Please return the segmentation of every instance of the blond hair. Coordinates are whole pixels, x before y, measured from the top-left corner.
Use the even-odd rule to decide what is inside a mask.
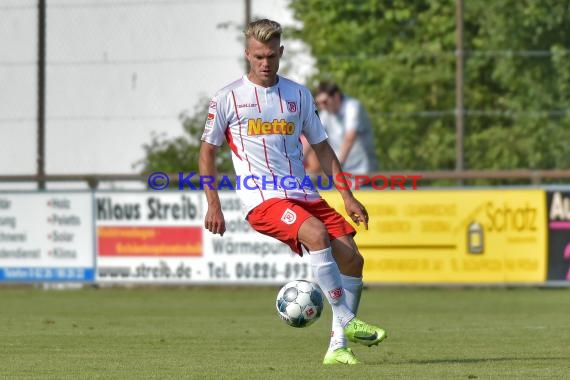
[[[247,41],[252,38],[260,42],[268,42],[274,38],[280,38],[282,33],[282,29],[280,24],[274,21],[267,19],[260,19],[252,22],[248,24],[247,28],[243,31]]]

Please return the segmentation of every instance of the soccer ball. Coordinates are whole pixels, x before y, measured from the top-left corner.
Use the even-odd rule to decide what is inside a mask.
[[[278,293],[276,300],[276,308],[281,319],[290,326],[300,328],[309,326],[320,318],[323,308],[323,296],[318,286],[311,282],[303,280],[296,280],[288,283],[283,286]]]

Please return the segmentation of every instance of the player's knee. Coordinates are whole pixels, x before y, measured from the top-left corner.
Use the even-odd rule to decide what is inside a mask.
[[[352,260],[352,264],[354,268],[361,272],[362,272],[364,265],[364,259],[362,255],[357,251],[355,255],[353,256]]]
[[[328,232],[322,222],[320,226],[316,226],[311,235],[310,239],[311,245],[317,247],[314,249],[322,249],[326,248],[330,246],[330,240],[329,242]]]
[[[363,266],[364,260],[362,256],[357,252],[351,255],[343,260],[337,260],[337,263],[342,274],[353,277],[362,277],[363,271]]]
[[[322,222],[315,218],[311,218],[304,222],[299,231],[299,239],[304,246],[309,250],[318,250],[326,248],[330,246],[330,242],[327,230],[325,226]]]

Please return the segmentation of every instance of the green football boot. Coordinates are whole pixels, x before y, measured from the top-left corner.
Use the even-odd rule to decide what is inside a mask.
[[[336,364],[347,364],[352,365],[361,363],[356,357],[353,352],[350,348],[340,348],[333,351],[328,351],[325,356],[323,364],[327,365]]]
[[[366,323],[356,318],[353,318],[344,329],[344,332],[346,336],[350,341],[362,344],[369,347],[375,345],[377,345],[387,337],[386,331],[380,328]]]

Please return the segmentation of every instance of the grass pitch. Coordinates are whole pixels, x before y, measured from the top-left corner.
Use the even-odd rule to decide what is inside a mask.
[[[279,320],[274,309],[274,298],[279,288],[196,288],[125,288],[46,291],[30,288],[22,289],[0,288],[0,377],[4,379],[290,379],[297,378],[320,379],[441,379],[568,378],[570,351],[570,289],[504,289],[372,288],[364,291],[359,317],[385,326],[390,337],[376,348],[352,346],[364,364],[356,367],[322,366],[321,362],[328,344],[331,314],[329,307],[318,322],[305,329],[293,329]]]

